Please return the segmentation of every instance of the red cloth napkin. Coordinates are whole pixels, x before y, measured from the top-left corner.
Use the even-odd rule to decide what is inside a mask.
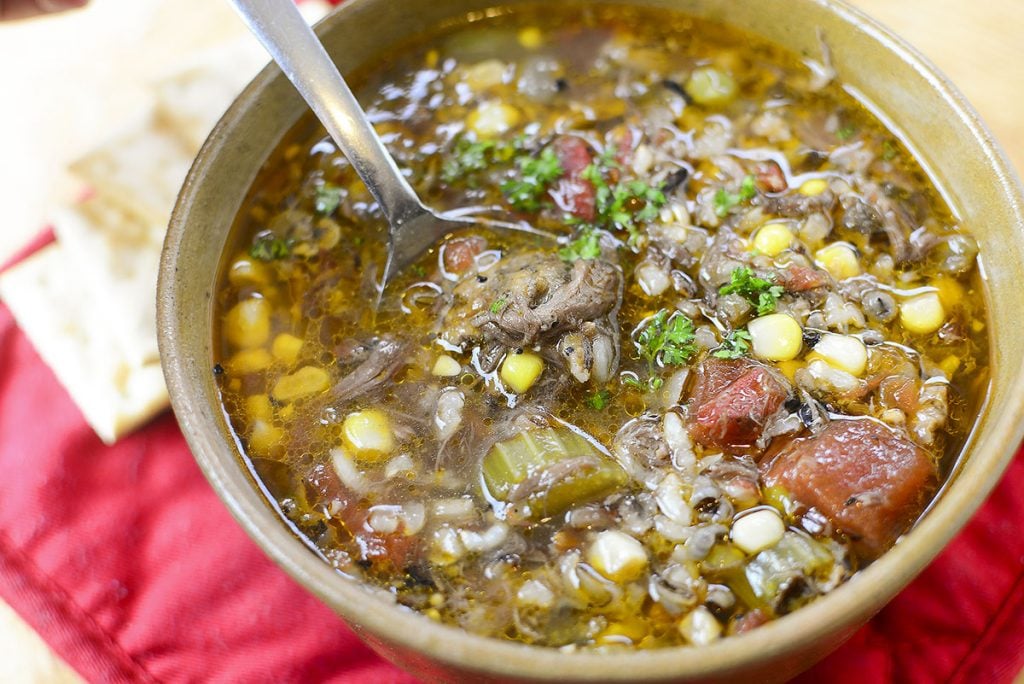
[[[228,514],[198,470],[170,414],[109,448],[101,444],[13,321],[8,309],[0,307],[0,595],[85,679],[96,682],[411,682],[415,679],[381,660],[359,641],[336,616],[269,561]],[[1000,486],[956,541],[911,585],[842,648],[799,679],[803,682],[1009,682],[1024,665],[1024,502],[1018,493],[1024,484],[1024,456],[1018,455]]]

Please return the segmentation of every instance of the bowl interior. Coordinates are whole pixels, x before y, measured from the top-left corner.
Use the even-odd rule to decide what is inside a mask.
[[[988,285],[992,363],[992,390],[953,480],[917,526],[893,550],[825,598],[763,628],[698,650],[672,649],[615,655],[568,654],[469,635],[398,608],[387,596],[339,576],[284,525],[245,466],[221,410],[212,371],[212,304],[220,257],[239,206],[263,161],[307,108],[275,66],[264,70],[218,124],[200,153],[179,196],[163,253],[158,302],[161,351],[173,406],[193,452],[212,485],[253,539],[282,567],[331,606],[378,649],[426,677],[445,677],[438,666],[497,679],[515,677],[525,680],[716,680],[742,676],[753,668],[781,679],[813,663],[873,614],[933,558],[979,506],[1006,467],[1024,431],[1024,370],[1019,362],[1024,342],[1014,331],[1024,317],[1024,299],[1016,292],[1024,269],[1024,213],[1020,186],[1007,162],[964,99],[917,53],[856,11],[826,0],[621,0],[617,3],[667,7],[741,27],[814,59],[821,59],[820,34],[827,42],[840,80],[910,146],[959,218],[978,239]],[[326,46],[345,73],[371,63],[426,26],[465,16],[486,17],[494,0],[350,0],[318,27]],[[502,8],[531,1],[504,0]]]

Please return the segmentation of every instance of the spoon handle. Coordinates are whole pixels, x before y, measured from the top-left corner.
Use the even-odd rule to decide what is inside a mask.
[[[413,217],[426,211],[385,147],[349,87],[313,31],[304,20],[292,0],[231,0],[253,34],[257,37],[312,109],[373,195],[391,224],[397,227]]]

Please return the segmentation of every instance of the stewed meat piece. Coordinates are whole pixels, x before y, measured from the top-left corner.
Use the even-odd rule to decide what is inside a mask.
[[[815,508],[827,517],[854,542],[854,547],[864,558],[873,559],[886,550],[920,514],[936,488],[938,476],[936,465],[926,452],[905,436],[873,420],[838,420],[830,423],[817,435],[794,439],[760,464],[766,486],[781,486],[800,504]]]
[[[770,417],[778,411],[789,394],[789,388],[778,374],[755,362],[745,359],[731,360],[709,357],[698,368],[696,386],[691,400],[690,429],[691,437],[703,446],[712,448],[746,450],[754,447]]]

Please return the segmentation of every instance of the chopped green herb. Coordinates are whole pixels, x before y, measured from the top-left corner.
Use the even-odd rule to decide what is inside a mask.
[[[249,252],[250,256],[261,261],[271,261],[288,257],[291,252],[291,241],[277,237],[269,233],[257,235],[250,247]]]
[[[441,171],[441,179],[446,183],[451,183],[486,169],[490,164],[501,163],[511,160],[517,150],[521,149],[522,141],[517,138],[512,144],[490,140],[476,141],[466,138],[459,138],[450,154],[446,159]]]
[[[426,270],[421,264],[415,264],[410,267],[410,271],[417,277],[421,278],[426,275]]]
[[[537,211],[542,207],[544,194],[548,186],[563,175],[564,171],[558,158],[553,149],[548,146],[537,156],[522,156],[516,159],[516,165],[518,169],[518,177],[507,180],[501,186],[501,191],[512,206],[517,210],[531,212]]]
[[[836,132],[836,136],[839,140],[844,141],[851,139],[857,134],[857,127],[848,124],[840,128]]]
[[[667,201],[663,191],[639,180],[620,182],[610,186],[605,178],[606,171],[619,167],[614,160],[614,150],[610,156],[607,152],[599,158],[597,163],[592,163],[583,170],[580,177],[590,182],[595,187],[595,222],[603,227],[627,231],[629,235],[629,245],[636,248],[641,237],[640,229],[642,224],[647,223],[655,219]]]
[[[716,214],[720,217],[724,217],[735,207],[744,202],[751,200],[756,196],[756,187],[754,175],[746,175],[743,180],[738,193],[730,193],[724,187],[718,190],[713,198],[713,204]]]
[[[586,399],[586,404],[590,407],[596,410],[602,410],[607,407],[611,399],[611,393],[607,390],[601,390],[594,393]]]
[[[770,281],[755,276],[754,271],[748,267],[740,267],[733,270],[730,277],[731,282],[719,288],[719,295],[737,294],[745,298],[756,307],[757,315],[764,315],[775,311],[777,301],[784,292],[784,288]]]
[[[887,139],[882,144],[882,159],[886,161],[890,161],[898,155],[898,148],[895,142]]]
[[[647,361],[649,369],[653,372],[655,365],[683,365],[697,352],[693,322],[687,317],[677,312],[671,314],[665,308],[650,317],[637,336],[635,343],[641,358]]]
[[[749,353],[751,348],[750,346],[751,336],[749,332],[743,329],[736,329],[727,334],[720,347],[712,353],[712,356],[725,359],[737,359]]]
[[[504,297],[500,297],[494,301],[489,308],[489,311],[493,314],[497,314],[507,305],[507,301]]]
[[[559,255],[565,262],[572,262],[583,259],[584,260],[596,259],[601,256],[600,237],[599,233],[595,230],[585,227],[575,239],[559,250]]]
[[[314,204],[317,213],[328,215],[333,214],[339,206],[343,192],[342,188],[329,183],[326,183],[316,189]]]

